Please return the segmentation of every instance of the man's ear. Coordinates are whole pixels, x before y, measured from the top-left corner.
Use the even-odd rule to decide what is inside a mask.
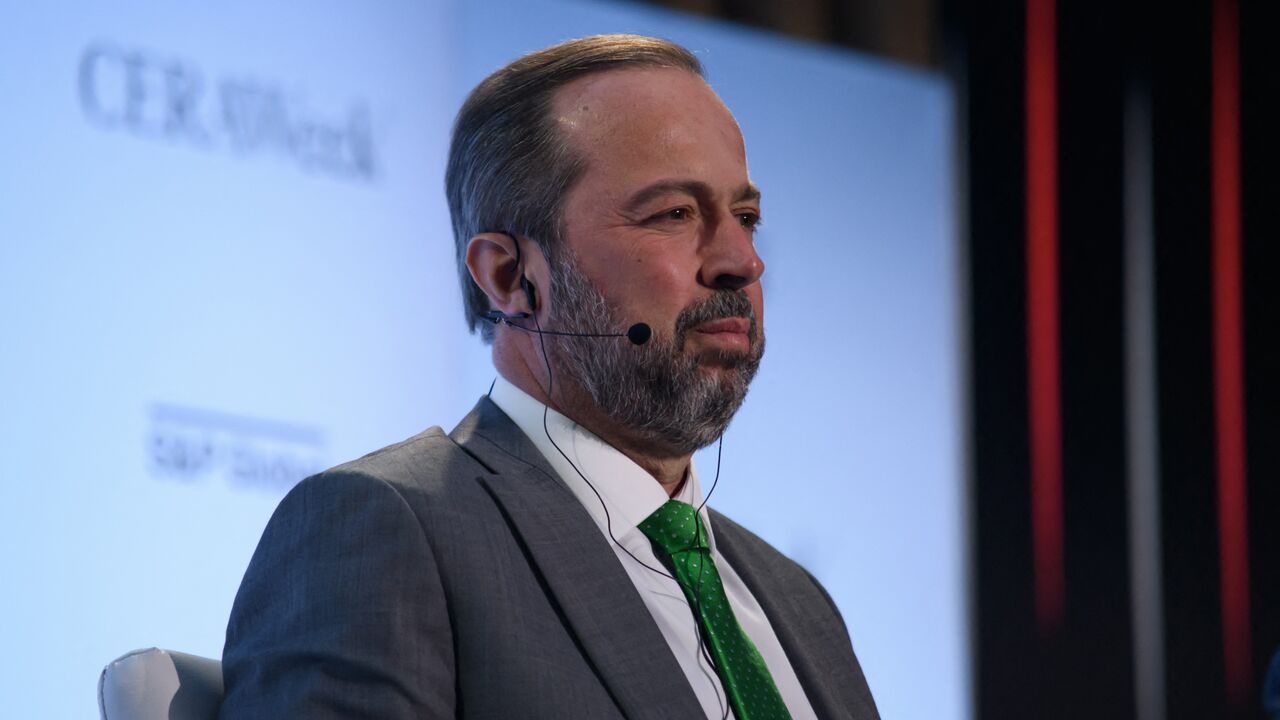
[[[504,233],[480,233],[471,238],[468,244],[465,261],[472,279],[488,298],[492,307],[508,314],[534,311],[528,305],[527,294],[521,285],[522,271],[519,261],[520,254],[513,237]]]

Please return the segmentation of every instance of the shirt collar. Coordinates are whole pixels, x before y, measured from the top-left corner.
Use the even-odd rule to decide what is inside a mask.
[[[534,444],[592,517],[603,533],[619,539],[638,533],[638,525],[670,499],[676,499],[700,508],[703,497],[697,472],[691,459],[685,482],[674,498],[670,498],[656,479],[624,454],[569,418],[547,407],[499,375],[490,393],[490,398],[521,430]],[[701,512],[712,551],[716,546],[707,512],[704,507]]]

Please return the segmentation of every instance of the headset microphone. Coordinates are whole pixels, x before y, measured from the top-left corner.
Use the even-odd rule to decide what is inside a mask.
[[[540,336],[548,335],[572,337],[589,337],[594,338],[625,337],[636,346],[644,345],[652,337],[651,327],[644,323],[637,323],[631,326],[623,333],[585,333],[543,330],[539,327],[531,328],[511,322],[515,320],[529,319],[533,316],[528,312],[518,312],[510,315],[496,309],[482,314],[481,318],[495,325],[501,324]],[[518,283],[525,294],[530,309],[537,310],[538,300],[536,288],[526,275],[522,272]],[[521,249],[519,241],[513,233],[499,231],[514,241],[515,261],[518,272],[522,267]]]
[[[629,327],[625,333],[586,333],[542,330],[536,316],[529,312],[506,313],[498,310],[491,310],[479,316],[496,326],[500,324],[537,335],[548,377],[547,396],[553,395],[554,381],[550,359],[546,349],[545,335],[598,338],[625,337],[636,346],[642,346],[650,340],[652,333],[650,326],[644,323],[637,323]],[[599,492],[553,438],[550,432],[548,422],[549,405],[544,404],[542,422],[544,433],[551,444],[596,496],[600,503],[606,519],[606,532],[615,545],[642,567],[678,583],[674,575],[646,563],[619,542],[612,532],[612,522],[608,508]],[[531,310],[537,311],[538,303],[536,288],[522,272],[519,282]],[[710,490],[695,511],[701,513],[719,481],[721,453],[723,438],[722,434],[717,447],[716,474]],[[702,631],[697,631],[698,650],[709,666],[718,673],[715,662],[707,651]],[[518,270],[522,267],[519,242],[513,233],[504,233],[514,240],[516,266]],[[717,699],[723,711],[722,720],[728,720],[729,706],[722,701],[717,690]],[[512,321],[532,319],[536,327],[530,328]],[[700,598],[703,565],[699,565],[698,590],[695,596]],[[695,615],[701,613],[699,600],[694,600]]]
[[[606,338],[613,337],[624,337],[637,346],[644,345],[651,338],[652,332],[650,326],[644,323],[637,323],[629,327],[625,333],[586,333],[544,330],[526,327],[511,321],[531,318],[531,313],[523,312],[509,314],[495,310],[484,314],[482,318],[496,325],[501,324],[533,334],[575,337]]]
[[[626,333],[626,337],[635,345],[643,345],[651,338],[651,327],[644,323],[636,323],[629,328]]]

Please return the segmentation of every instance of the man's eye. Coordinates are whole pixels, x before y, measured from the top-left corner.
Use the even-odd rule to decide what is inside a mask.
[[[753,231],[759,228],[762,222],[761,218],[758,214],[751,212],[746,212],[742,213],[738,213],[737,217],[741,226]]]
[[[645,222],[651,224],[657,224],[669,222],[681,222],[690,219],[692,212],[688,207],[679,207],[660,212],[648,218]]]

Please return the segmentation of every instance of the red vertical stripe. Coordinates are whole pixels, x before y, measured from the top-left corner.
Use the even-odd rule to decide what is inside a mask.
[[[1047,633],[1061,626],[1065,602],[1064,595],[1061,422],[1059,339],[1058,244],[1056,34],[1054,0],[1027,0],[1026,59],[1027,287],[1029,424],[1035,605],[1039,627]]]
[[[1239,20],[1236,0],[1215,0],[1213,4],[1212,37],[1211,157],[1212,189],[1212,279],[1215,415],[1221,601],[1225,679],[1228,697],[1235,706],[1248,704],[1251,681],[1250,625],[1243,374],[1243,343],[1241,283],[1241,213],[1239,119]]]

